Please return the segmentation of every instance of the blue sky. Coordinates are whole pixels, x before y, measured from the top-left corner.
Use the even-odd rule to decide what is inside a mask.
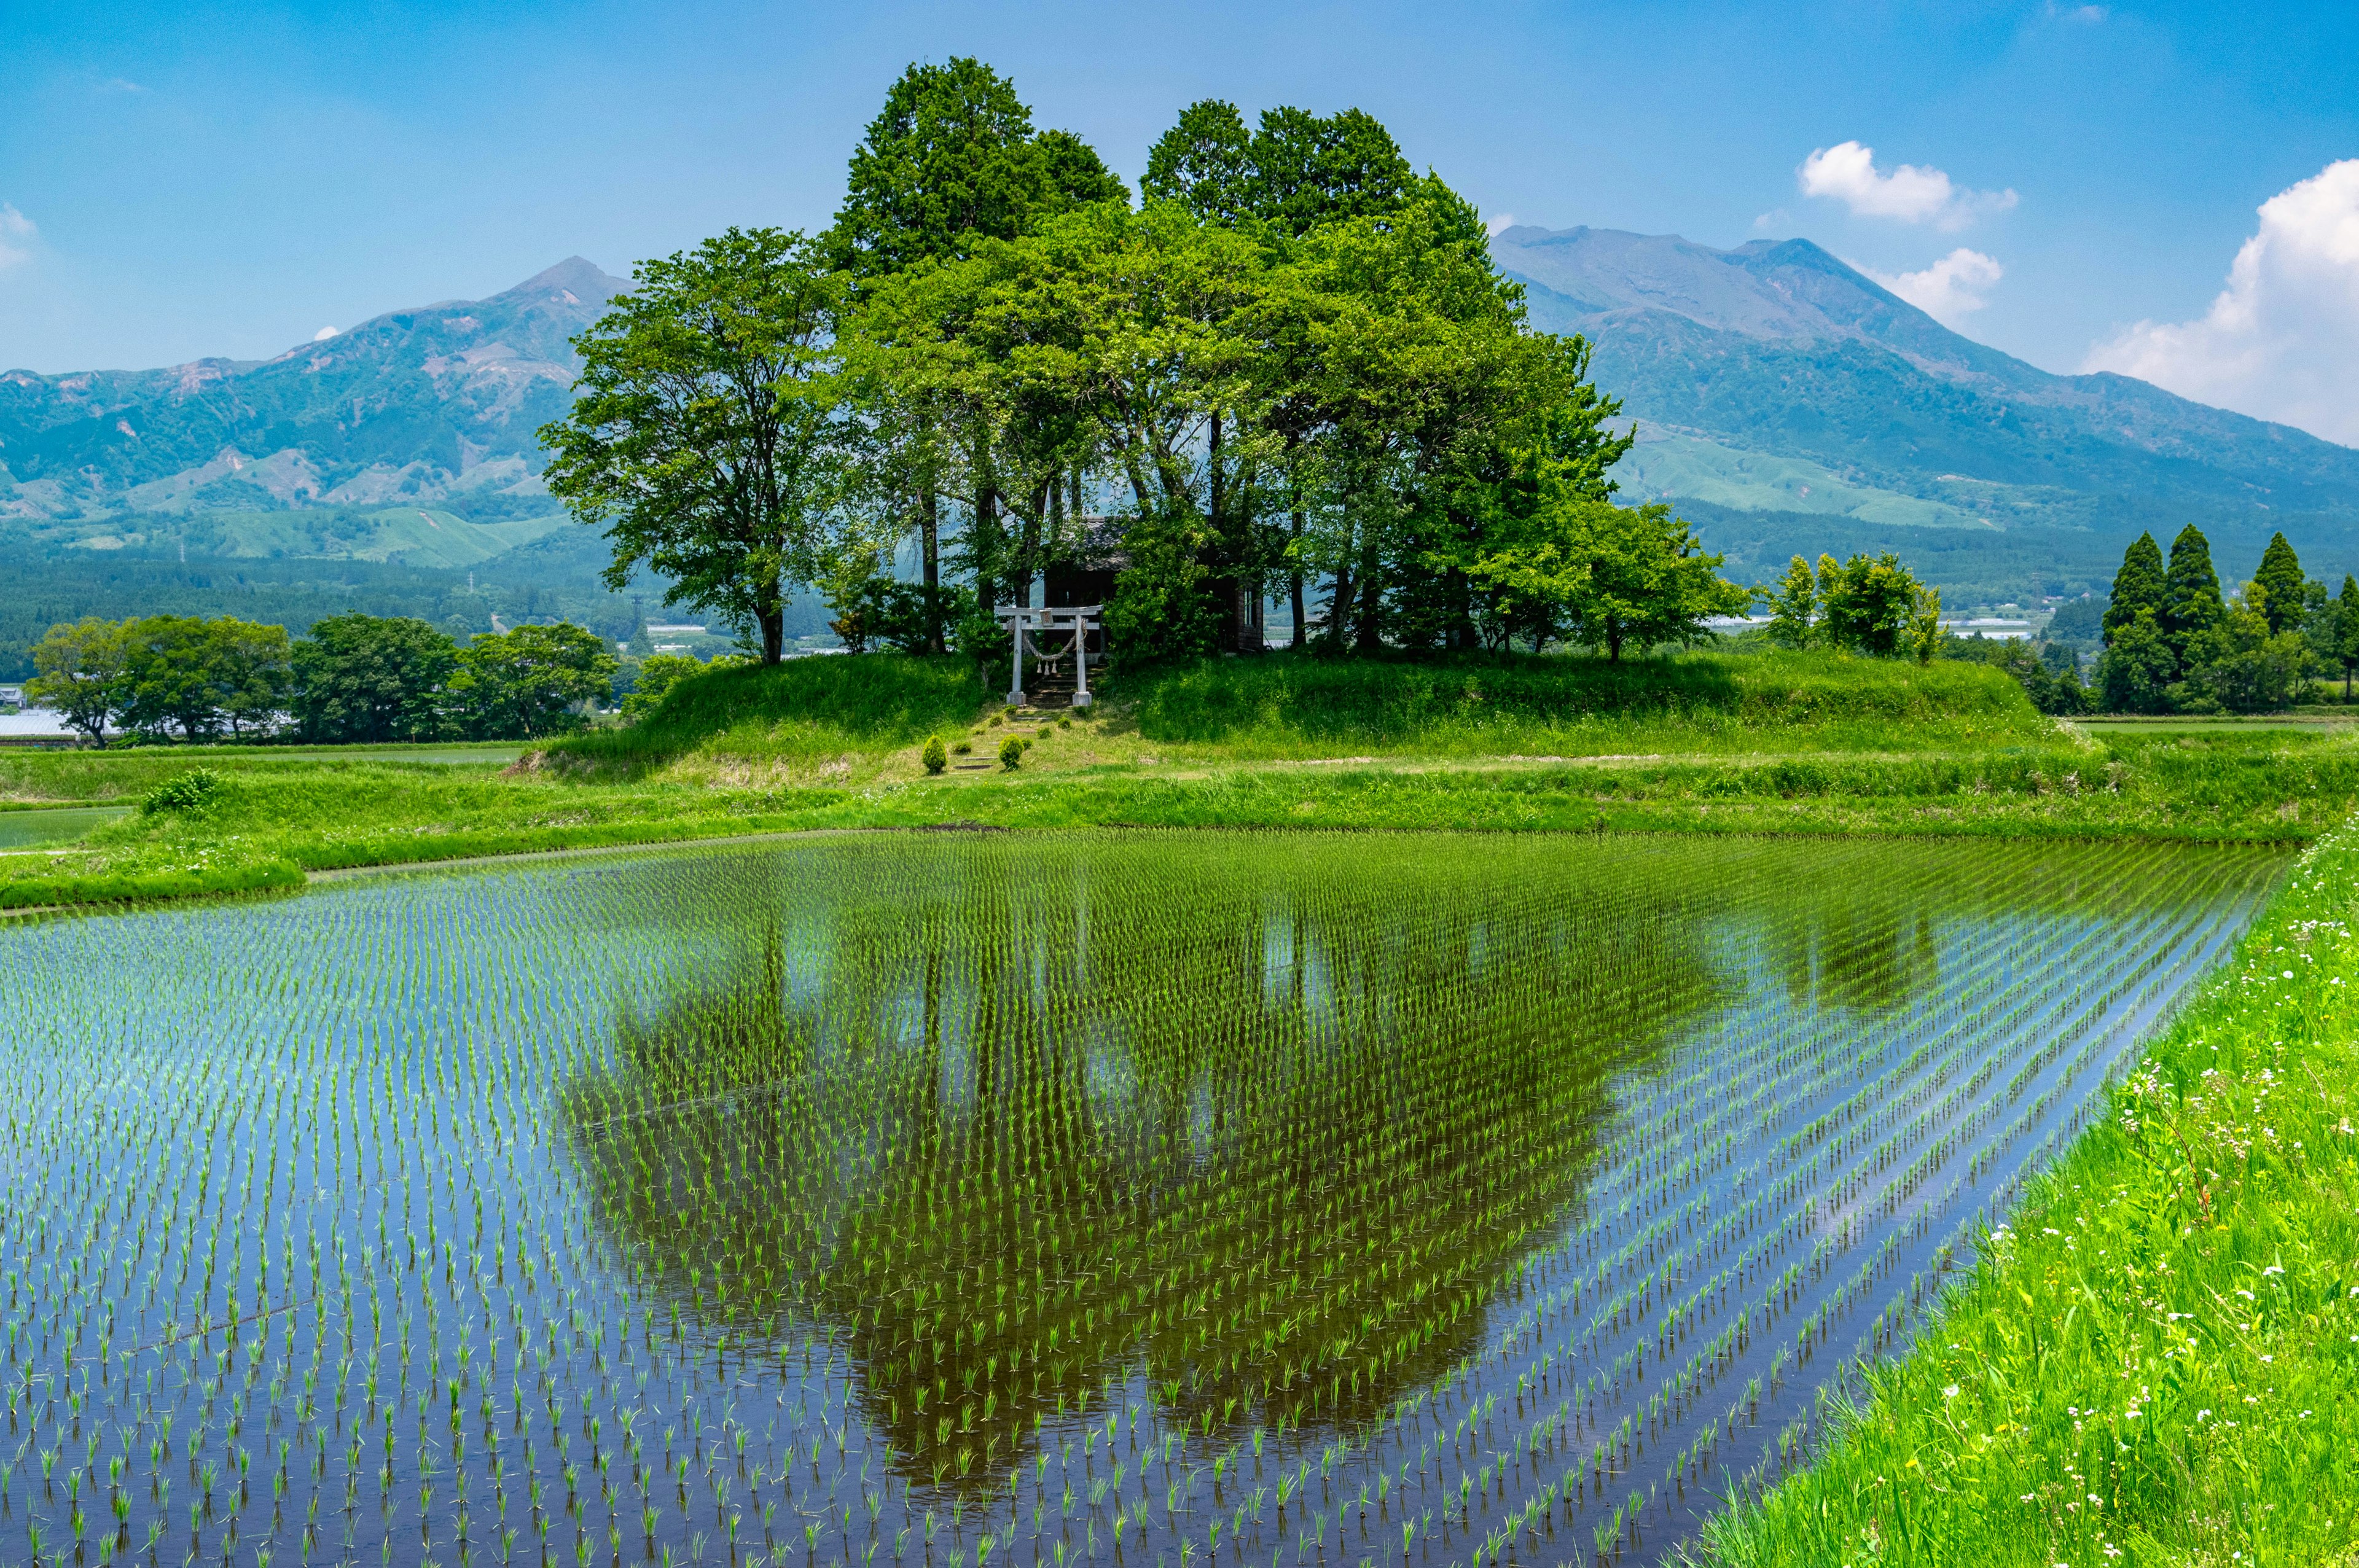
[[[1192,98],[1366,109],[1487,212],[1533,223],[1673,232],[1715,245],[1802,234],[1933,301],[1966,333],[2059,372],[2103,361],[2183,380],[2238,349],[2204,322],[2241,247],[2269,227],[2256,210],[2359,150],[2359,8],[2221,5],[37,5],[0,0],[0,364],[43,371],[172,364],[205,353],[256,358],[390,308],[494,292],[576,252],[615,272],[731,223],[824,224],[839,197],[845,156],[892,77],[911,59],[976,53],[1012,76],[1043,124],[1075,130],[1133,178],[1153,139]],[[2337,185],[2291,214],[2271,309],[2332,310],[2344,195]],[[2353,253],[2350,326],[2359,332],[2359,249]]]

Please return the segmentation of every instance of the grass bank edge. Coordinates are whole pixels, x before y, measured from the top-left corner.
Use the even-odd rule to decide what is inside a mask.
[[[2102,1115],[2034,1182],[2010,1218],[1981,1239],[1976,1266],[1941,1299],[1907,1356],[1866,1371],[1859,1401],[1833,1405],[1821,1446],[1809,1465],[1709,1524],[1699,1552],[1706,1563],[1756,1568],[1810,1563],[2346,1563],[2359,1560],[2359,824],[2349,824],[2301,852],[2231,957],[2113,1088]]]

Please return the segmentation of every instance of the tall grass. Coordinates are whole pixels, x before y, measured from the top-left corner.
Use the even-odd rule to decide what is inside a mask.
[[[1749,1568],[1862,1561],[1930,1564],[2346,1563],[2359,1546],[2359,836],[2345,828],[2305,854],[2232,964],[2154,1047],[2095,1127],[1983,1246],[1980,1264],[1906,1360],[1875,1374],[1818,1462],[1709,1530],[1709,1557]]]
[[[1308,756],[1342,748],[1435,753],[1593,752],[1621,741],[1711,750],[1756,750],[1769,730],[1782,745],[1810,749],[1914,750],[1967,744],[2055,744],[2057,730],[2032,708],[2013,678],[1986,665],[1945,662],[1929,666],[1818,653],[1720,654],[1706,651],[1614,663],[1589,656],[1459,656],[1442,660],[1324,660],[1280,654],[1258,660],[1218,660],[1141,673],[1115,690],[1134,709],[1140,732],[1151,740],[1218,746],[1228,755]]]
[[[884,653],[851,657],[810,657],[770,666],[735,665],[709,671],[675,684],[654,711],[633,727],[571,737],[550,749],[557,756],[635,771],[669,762],[692,752],[760,758],[823,756],[845,752],[871,752],[916,744],[936,730],[960,728],[973,719],[986,696],[975,665],[954,655],[934,658]]]

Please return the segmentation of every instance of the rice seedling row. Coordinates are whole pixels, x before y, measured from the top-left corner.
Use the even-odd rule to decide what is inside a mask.
[[[18,1088],[0,1123],[1,1553],[38,1562],[718,1562],[850,1565],[1526,1563],[1661,1555],[1730,1485],[1795,1461],[1846,1369],[1904,1343],[1967,1238],[2082,1121],[2096,1088],[2246,918],[2283,860],[2262,851],[1674,840],[1136,834],[906,838],[676,854],[350,885],[293,902],[75,921],[11,932],[0,952],[0,1057]]]

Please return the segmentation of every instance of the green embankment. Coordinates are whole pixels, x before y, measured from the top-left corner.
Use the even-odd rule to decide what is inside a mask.
[[[973,720],[986,698],[975,665],[961,658],[879,655],[796,658],[775,666],[742,665],[709,671],[675,685],[653,712],[630,728],[603,730],[567,739],[549,748],[553,756],[593,763],[603,772],[639,772],[691,755],[752,760],[860,755],[920,743],[934,731],[959,729]]]
[[[1948,661],[1930,666],[1828,654],[1768,652],[1756,654],[1700,653],[1614,663],[1585,657],[1495,656],[1433,661],[1332,661],[1281,655],[1261,660],[1219,660],[1144,675],[1123,691],[1143,738],[1243,759],[1321,756],[1341,749],[1448,756],[1652,751],[1718,752],[1760,751],[1766,735],[1776,749],[1797,751],[1896,751],[2055,744],[2057,731],[2031,708],[2014,679],[1989,666]]]
[[[375,749],[350,759],[271,748],[0,754],[0,800],[136,803],[158,784],[201,764],[222,785],[198,807],[131,813],[66,845],[0,854],[0,908],[291,885],[309,871],[766,832],[971,823],[1014,827],[1139,825],[2024,836],[2306,842],[2359,802],[2359,746],[2321,733],[2075,738],[2037,716],[2005,675],[1980,665],[1883,664],[1819,655],[1696,655],[1612,665],[1588,659],[1474,659],[1428,664],[1223,660],[1125,678],[1100,710],[1071,723],[1001,723],[967,663],[873,655],[714,671],[684,683],[640,726],[580,737],[507,770],[409,765]],[[918,747],[932,733],[969,747],[940,778],[923,773]],[[993,761],[1010,732],[1031,745],[1012,773]]]
[[[2351,1563],[2359,1549],[2359,833],[2346,828],[2308,851],[2223,971],[2155,1044],[2099,1122],[2029,1194],[1906,1358],[1871,1372],[1864,1404],[1837,1415],[1832,1436],[1808,1468],[1709,1528],[1707,1555],[1732,1565],[1837,1564]]]

